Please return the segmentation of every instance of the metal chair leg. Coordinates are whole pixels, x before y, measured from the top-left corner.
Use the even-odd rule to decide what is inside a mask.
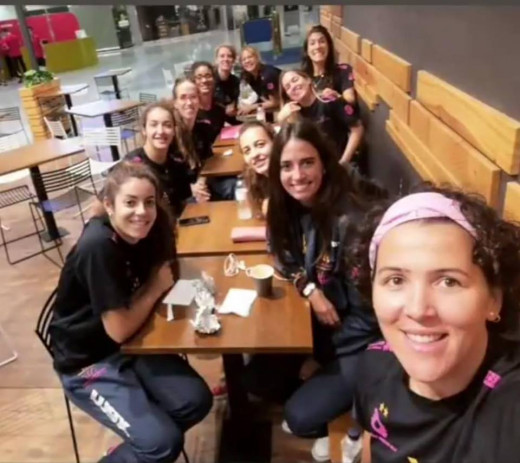
[[[77,443],[74,426],[69,401],[66,395],[64,394],[65,401],[66,405],[68,418],[71,434],[76,461],[76,463],[80,463],[80,461]]]
[[[17,353],[12,346],[6,333],[1,324],[0,327],[0,335],[4,338],[4,342],[7,346],[11,354],[11,356],[4,360],[0,361],[0,367],[1,367],[16,360],[18,358],[18,354]]]

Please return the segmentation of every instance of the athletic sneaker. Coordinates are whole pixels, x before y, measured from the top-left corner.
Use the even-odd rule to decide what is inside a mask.
[[[293,434],[291,430],[288,425],[287,421],[285,420],[282,421],[281,427],[284,432],[288,434]]]
[[[329,437],[323,437],[315,440],[311,450],[311,453],[314,460],[320,462],[328,461],[330,459],[329,442]]]

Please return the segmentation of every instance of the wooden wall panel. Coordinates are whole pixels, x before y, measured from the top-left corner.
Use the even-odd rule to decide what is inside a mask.
[[[342,18],[333,15],[332,18],[331,22],[332,32],[332,36],[335,38],[341,38],[341,30]]]
[[[505,197],[503,215],[504,219],[514,222],[520,222],[520,184],[516,182],[507,182]]]
[[[393,83],[393,82],[380,72],[373,68],[373,73],[375,76],[377,83],[377,92],[380,96],[388,105],[391,108],[395,111],[398,117],[406,123],[408,123],[409,104],[412,98]]]
[[[338,62],[341,63],[347,63],[354,67],[354,59],[356,55],[349,47],[345,45],[341,39],[334,39],[334,45],[339,57]]]
[[[422,179],[431,181],[436,184],[447,183],[454,185],[458,184],[456,177],[451,174],[449,169],[446,169],[443,165],[439,164],[433,155],[428,149],[415,135],[407,124],[398,117],[394,111],[391,111],[389,120],[387,121],[386,127],[388,132]]]
[[[361,55],[368,63],[372,63],[372,51],[373,43],[367,39],[361,39]]]
[[[412,68],[411,64],[402,59],[396,55],[377,45],[372,46],[372,62],[377,69],[379,70],[388,78],[405,92],[409,93],[411,89],[411,78]]]
[[[484,196],[490,205],[497,206],[499,201],[500,171],[499,167],[494,164],[420,104],[416,101],[412,101],[410,105],[410,117],[409,122],[410,132],[419,142],[425,146],[430,154],[421,152],[421,156],[432,157],[432,162],[436,163],[442,171],[443,175],[436,175],[435,181],[446,181],[449,177],[451,183],[479,193]]]
[[[360,52],[360,35],[344,27],[341,27],[341,38],[344,44],[350,48],[354,53],[359,54]]]
[[[511,118],[456,88],[426,71],[419,71],[417,86],[417,99],[427,108],[466,140],[486,155],[490,159],[498,164],[503,170],[512,175],[520,173],[520,122]]]

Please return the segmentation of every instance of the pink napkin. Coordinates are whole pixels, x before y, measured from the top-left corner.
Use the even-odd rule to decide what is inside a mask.
[[[232,229],[231,234],[231,238],[233,242],[249,242],[266,241],[266,226],[259,226],[257,227],[236,227]]]
[[[225,127],[221,130],[220,139],[222,140],[226,140],[237,139],[238,137],[239,131],[241,126],[240,125],[236,126]]]

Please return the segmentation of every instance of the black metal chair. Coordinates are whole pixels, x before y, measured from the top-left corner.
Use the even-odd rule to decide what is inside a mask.
[[[57,287],[47,299],[45,303],[38,319],[35,331],[38,337],[51,357],[54,358],[51,346],[51,340],[49,330],[50,323],[52,318],[53,310],[53,306],[57,292]],[[64,392],[64,396],[73,445],[76,461],[76,463],[80,463],[76,436],[70,406],[69,400]]]
[[[61,192],[60,194],[43,202],[35,201],[29,203],[39,211],[54,213],[67,209],[75,205],[78,206],[80,215],[84,225],[85,219],[81,205],[82,201],[98,194],[92,177],[90,159],[86,159],[69,166],[51,171],[43,172],[33,175],[33,181],[36,188],[40,188],[44,190],[48,193]],[[87,189],[83,184],[89,182],[92,190]]]
[[[51,345],[51,339],[49,329],[53,314],[54,302],[56,298],[57,289],[56,287],[46,301],[39,316],[36,327],[35,332],[38,337],[51,357],[54,358]],[[76,463],[80,463],[76,434],[72,417],[69,399],[64,392],[64,396],[73,445],[76,461]],[[186,463],[190,463],[188,456],[183,447],[182,454]]]
[[[60,267],[62,266],[46,254],[49,250],[57,249],[62,263],[63,259],[60,248],[62,243],[60,239],[54,241],[54,244],[48,247],[44,246],[43,241],[40,235],[44,230],[44,226],[39,214],[35,214],[30,204],[38,199],[30,193],[28,186],[24,185],[0,191],[0,209],[15,205],[25,201],[29,201],[29,208],[35,228],[35,231],[13,239],[6,239],[4,227],[0,220],[0,233],[2,241],[1,245],[4,246],[4,249],[8,263],[13,265],[33,257],[41,254],[54,264]],[[38,236],[40,246],[40,250],[31,254],[25,256],[21,258],[13,260],[9,252],[9,244],[23,240],[34,235]]]
[[[152,93],[140,92],[139,95],[139,101],[142,103],[149,104],[157,101],[158,99],[157,95]]]
[[[110,116],[113,127],[121,127],[121,139],[125,146],[126,152],[129,152],[127,139],[132,138],[135,146],[136,142],[135,138],[139,132],[138,124],[139,125],[139,107],[135,107],[124,111],[111,114]]]
[[[0,130],[0,137],[11,135],[19,133],[23,131],[26,140],[29,144],[29,140],[27,134],[23,125],[20,111],[20,107],[8,107],[6,108],[0,108],[0,124],[10,122],[18,122],[19,126],[16,130],[4,132]]]

